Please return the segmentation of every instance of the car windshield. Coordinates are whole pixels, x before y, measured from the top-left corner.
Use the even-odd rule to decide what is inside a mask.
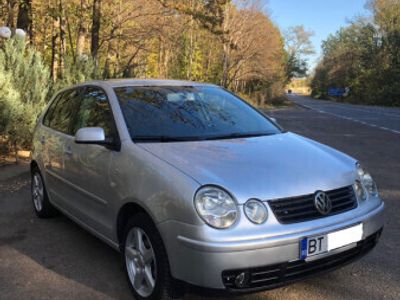
[[[268,135],[280,133],[280,129],[259,112],[237,97],[221,88],[210,86],[147,86],[142,87],[132,86],[114,88],[117,96],[129,131],[132,139],[139,142],[150,141],[159,141],[163,142],[237,138]]]

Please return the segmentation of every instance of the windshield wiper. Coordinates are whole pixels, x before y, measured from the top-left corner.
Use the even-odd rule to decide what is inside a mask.
[[[273,135],[276,133],[262,132],[254,132],[252,133],[233,133],[225,135],[207,136],[186,136],[188,137],[170,136],[163,135],[159,136],[138,136],[131,138],[136,142],[173,142],[190,141],[213,140],[243,138],[257,137],[264,136]]]
[[[143,141],[144,142],[169,142],[188,141],[197,140],[201,138],[195,137],[183,137],[167,136],[161,135],[163,136],[139,136],[133,137],[133,141],[139,142]]]
[[[264,136],[273,135],[276,133],[262,132],[254,132],[252,133],[235,133],[224,135],[216,136],[212,136],[204,138],[204,139],[211,140],[225,139],[244,138],[257,137]]]

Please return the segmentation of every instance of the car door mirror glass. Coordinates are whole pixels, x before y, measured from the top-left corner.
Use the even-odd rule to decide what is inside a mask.
[[[75,141],[76,143],[89,144],[102,144],[106,143],[105,132],[103,128],[99,127],[83,127],[85,128],[81,128],[76,132],[75,137]]]

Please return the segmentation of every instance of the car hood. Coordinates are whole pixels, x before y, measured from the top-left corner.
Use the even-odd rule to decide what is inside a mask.
[[[140,146],[194,179],[201,185],[210,184],[221,186],[230,192],[239,203],[245,203],[250,197],[265,200],[303,195],[313,193],[318,190],[328,190],[353,184],[356,177],[355,170],[355,160],[348,156],[327,146],[290,132],[268,136],[221,140],[165,143],[141,143]]]

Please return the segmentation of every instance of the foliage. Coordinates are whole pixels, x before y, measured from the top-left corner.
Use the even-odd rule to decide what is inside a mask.
[[[7,134],[13,142],[22,146],[28,145],[34,122],[50,95],[61,88],[87,80],[128,77],[145,78],[172,78],[216,83],[254,100],[259,106],[281,96],[287,80],[287,64],[284,40],[280,31],[272,22],[257,0],[242,0],[238,1],[224,0],[137,0],[133,1],[119,0],[72,0],[58,1],[20,0],[18,5],[7,5],[12,1],[0,2],[0,25],[9,26],[14,33],[17,25],[27,32],[25,44],[13,38],[7,41],[1,39],[1,87],[2,91],[0,109],[1,119],[0,134]],[[23,125],[17,127],[18,122]]]
[[[166,8],[171,8],[179,12],[192,17],[196,19],[202,27],[215,34],[220,35],[224,33],[222,28],[224,20],[224,10],[226,6],[230,4],[231,0],[196,0],[196,6],[192,0],[156,0]]]
[[[400,24],[398,20],[400,13],[400,2],[391,0],[377,0],[369,2],[369,6],[374,14],[374,20],[357,19],[348,26],[340,29],[335,35],[331,35],[323,44],[323,57],[316,69],[311,85],[313,95],[317,97],[327,97],[328,87],[350,87],[350,95],[344,100],[359,103],[385,105],[400,105]]]
[[[310,39],[314,34],[313,32],[304,30],[304,26],[300,25],[289,28],[285,35],[286,43],[286,69],[285,67],[287,82],[289,82],[294,78],[299,78],[307,76],[308,66],[307,56],[311,55],[315,53],[315,51]]]
[[[3,133],[8,132],[10,127],[10,121],[12,118],[12,114],[10,111],[13,106],[12,103],[18,103],[19,98],[19,94],[12,84],[13,80],[12,74],[9,72],[5,72],[4,68],[4,64],[2,62],[2,58],[0,55],[0,114],[1,112],[0,119],[0,132]]]
[[[62,78],[56,81],[51,87],[53,92],[54,92],[68,86],[79,83],[94,79],[100,79],[101,77],[98,70],[95,65],[93,58],[86,55],[80,55],[74,59],[74,58],[70,56],[66,56],[65,63],[65,67]]]
[[[294,93],[308,95],[310,95],[311,90],[310,89],[311,79],[313,78],[309,77],[304,77],[302,78],[294,78],[286,87],[288,91],[290,90]]]
[[[255,0],[232,1],[228,0],[211,1],[207,0],[154,0],[118,1],[104,0],[90,1],[86,0],[46,1],[31,0],[31,11],[34,34],[30,41],[36,48],[42,52],[46,63],[49,67],[56,88],[87,78],[135,77],[146,78],[171,78],[213,82],[237,91],[253,91],[254,87],[260,87],[261,92],[272,85],[272,80],[279,80],[282,88],[285,80],[285,53],[282,35]],[[93,63],[88,64],[83,79],[79,74],[82,70],[76,69],[81,54],[91,58]],[[11,8],[4,7],[4,22],[11,15]],[[269,99],[268,93],[264,93],[265,100]]]
[[[44,65],[40,54],[31,47],[25,47],[25,43],[23,39],[13,38],[4,42],[0,50],[0,105],[1,123],[0,128],[2,134],[7,136],[10,142],[14,145],[18,144],[24,146],[30,145],[31,135],[38,115],[43,109],[50,86],[49,83],[49,73],[48,68]]]

